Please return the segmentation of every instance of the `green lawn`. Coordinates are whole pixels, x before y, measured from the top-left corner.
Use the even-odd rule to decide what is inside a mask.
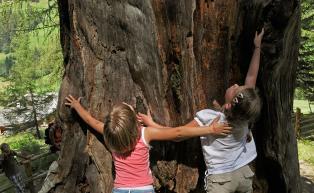
[[[39,0],[41,1],[32,3],[35,7],[40,8],[48,8],[48,0]]]
[[[306,140],[298,140],[298,148],[299,160],[303,160],[312,165],[313,167],[314,165],[314,141]]]
[[[294,112],[297,107],[301,109],[301,111],[303,114],[307,114],[311,112],[310,111],[309,105],[307,100],[294,100],[294,107],[293,105]],[[312,103],[311,107],[313,113],[314,110],[314,105]]]

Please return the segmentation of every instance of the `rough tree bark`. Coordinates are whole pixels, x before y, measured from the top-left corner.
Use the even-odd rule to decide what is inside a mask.
[[[255,137],[258,148],[258,157],[255,163],[256,169],[255,192],[286,193],[300,193],[299,180],[299,169],[295,133],[290,122],[299,42],[300,20],[299,1],[295,0],[210,0],[149,0],[93,0],[59,0],[60,22],[65,71],[59,97],[59,118],[63,123],[64,131],[62,149],[58,162],[59,166],[53,179],[55,185],[52,192],[110,192],[113,180],[111,156],[104,146],[101,137],[93,132],[68,108],[64,106],[64,98],[69,94],[83,97],[83,104],[95,117],[102,120],[114,104],[124,101],[134,105],[140,112],[150,109],[156,121],[168,125],[177,125],[185,123],[192,119],[196,111],[210,106],[213,99],[222,101],[225,89],[232,84],[243,81],[253,49],[252,43],[255,31],[264,25],[266,32],[262,49],[262,60],[258,83],[264,103],[261,119],[255,126]],[[202,192],[204,166],[198,138],[196,138],[179,143],[166,142],[162,143],[154,143],[151,152],[151,165],[156,178],[156,188],[163,192]]]

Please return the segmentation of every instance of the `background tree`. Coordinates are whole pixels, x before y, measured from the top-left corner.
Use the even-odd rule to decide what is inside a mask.
[[[225,89],[230,85],[243,80],[249,63],[253,48],[252,42],[255,31],[264,25],[266,30],[262,51],[262,62],[258,83],[264,103],[261,119],[255,126],[255,137],[258,149],[258,156],[255,167],[257,176],[254,187],[255,192],[284,193],[300,193],[299,172],[295,134],[290,122],[295,83],[300,31],[300,6],[297,0],[283,0],[269,1],[264,0],[240,1],[229,0],[223,1],[188,0],[184,1],[147,1],[125,0],[93,1],[59,0],[61,42],[63,50],[65,72],[59,97],[59,117],[64,124],[63,142],[56,172],[48,177],[51,192],[111,192],[112,182],[112,162],[110,154],[102,143],[101,137],[91,132],[64,104],[64,99],[68,94],[84,97],[83,104],[94,116],[101,120],[107,115],[113,105],[122,101],[132,104],[141,112],[150,109],[156,121],[168,125],[177,125],[185,123],[192,119],[196,111],[211,106],[211,101],[215,98],[222,101]],[[151,152],[151,164],[156,180],[156,187],[161,192],[202,192],[202,181],[204,170],[199,139],[195,138],[181,143],[154,143]]]
[[[304,98],[308,100],[310,109],[311,111],[310,101],[314,101],[314,6],[313,8],[314,0],[305,0],[301,2],[302,8],[302,13],[301,32],[302,30],[301,37],[301,42],[299,60],[297,80],[297,86],[302,94],[303,93]]]
[[[57,27],[58,23],[56,1],[49,0],[34,4],[30,1],[6,1],[0,4],[1,10],[0,21],[2,21],[0,28],[6,29],[0,35],[0,40],[8,40],[7,42],[10,47],[6,47],[7,53],[4,63],[4,71],[3,75],[9,84],[5,89],[1,91],[1,104],[5,106],[9,104],[16,103],[21,104],[24,110],[30,106],[32,114],[33,125],[36,127],[37,135],[40,139],[40,134],[38,126],[38,121],[37,110],[45,100],[38,99],[47,93],[55,91],[59,88],[60,78],[61,50],[59,42],[59,32]],[[16,107],[16,115],[9,115],[15,119],[21,113],[21,109]],[[27,104],[29,100],[30,104]]]

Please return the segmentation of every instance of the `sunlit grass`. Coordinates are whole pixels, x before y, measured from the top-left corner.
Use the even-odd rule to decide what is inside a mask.
[[[34,4],[32,5],[38,8],[48,8],[48,0],[40,0],[39,2],[35,2],[31,3]]]
[[[0,91],[6,87],[10,84],[10,82],[6,80],[2,77],[0,77]]]
[[[297,107],[301,109],[301,111],[303,114],[307,114],[311,112],[309,106],[308,101],[306,100],[294,100],[294,107],[293,105],[294,112]],[[313,112],[314,110],[314,106],[312,103],[311,108]]]
[[[299,160],[303,160],[308,163],[314,166],[314,141],[306,140],[298,140],[298,148]]]
[[[20,132],[14,135],[10,136],[0,136],[0,144],[2,143],[6,143],[10,145],[11,149],[18,151],[25,151],[31,154],[36,154],[40,152],[45,149],[48,149],[48,146],[45,144],[43,139],[37,139],[34,135],[34,134],[28,131],[24,132]]]

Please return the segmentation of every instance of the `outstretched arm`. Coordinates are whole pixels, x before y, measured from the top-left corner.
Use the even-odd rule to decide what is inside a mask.
[[[166,129],[160,128],[149,127],[145,133],[145,138],[147,142],[149,142],[155,140],[177,140],[206,135],[219,133],[219,135],[223,135],[224,136],[228,135],[231,131],[231,127],[226,123],[218,123],[220,117],[216,117],[210,126],[195,127],[191,126],[182,126],[170,128]]]
[[[256,81],[259,69],[260,61],[261,42],[264,34],[264,27],[261,32],[262,33],[257,34],[257,31],[255,34],[254,43],[255,47],[248,71],[246,77],[245,81],[245,85],[249,87],[253,87],[254,88],[256,84]]]
[[[98,133],[103,134],[104,130],[104,123],[95,119],[96,118],[92,117],[90,113],[84,109],[80,103],[80,98],[76,99],[72,96],[70,94],[67,98],[66,96],[67,103],[66,101],[65,105],[69,106],[74,109],[75,109],[79,116],[91,127],[95,129]]]
[[[168,127],[158,124],[153,121],[151,116],[139,113],[138,116],[139,121],[148,126],[147,132],[145,132],[145,138],[147,142],[151,141],[152,140],[169,140],[180,141],[188,138],[193,137],[211,134],[214,135],[220,135],[225,136],[231,133],[231,127],[226,123],[218,123],[219,119],[219,117],[215,118],[214,120],[210,126],[206,126],[200,127],[196,121],[194,120],[183,126],[175,127]]]

